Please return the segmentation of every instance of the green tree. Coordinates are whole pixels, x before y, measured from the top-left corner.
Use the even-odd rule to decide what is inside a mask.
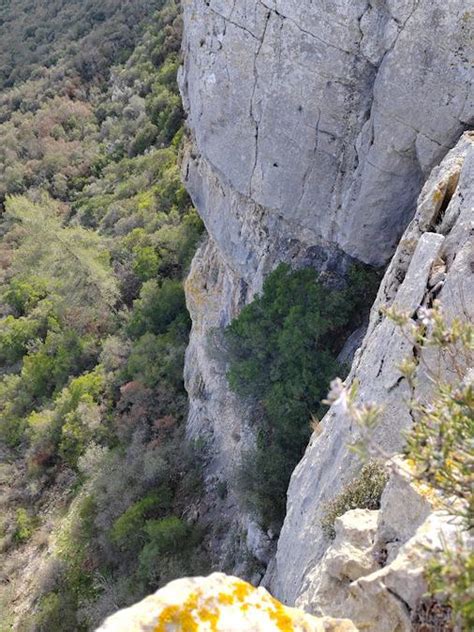
[[[231,388],[243,396],[251,397],[261,404],[262,413],[257,432],[257,447],[245,458],[241,479],[245,498],[262,516],[265,522],[280,521],[284,513],[285,494],[291,472],[302,455],[310,434],[310,419],[320,411],[320,403],[332,378],[337,374],[339,367],[336,359],[344,340],[362,321],[373,291],[375,274],[358,267],[351,269],[345,288],[337,289],[325,287],[318,279],[314,269],[291,270],[288,265],[280,265],[265,281],[261,295],[243,309],[240,314],[228,327],[225,334],[229,352],[230,368],[228,375]]]

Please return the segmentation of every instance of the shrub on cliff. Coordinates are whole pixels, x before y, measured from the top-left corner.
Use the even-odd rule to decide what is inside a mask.
[[[362,469],[358,475],[344,487],[342,491],[330,502],[325,507],[324,514],[321,520],[321,524],[323,531],[327,537],[332,539],[336,536],[334,525],[336,519],[348,511],[359,508],[373,510],[379,509],[381,496],[387,482],[388,476],[383,466],[378,461],[370,461],[364,465]]]
[[[329,383],[339,370],[337,356],[347,335],[363,322],[365,312],[376,286],[377,276],[360,267],[355,267],[350,271],[347,285],[341,289],[325,287],[313,269],[292,270],[289,266],[281,264],[265,281],[262,294],[246,307],[227,329],[225,335],[229,352],[230,368],[228,375],[231,388],[240,395],[253,398],[261,404],[263,413],[258,427],[256,448],[247,455],[242,470],[241,483],[243,495],[266,523],[281,521],[284,514],[285,493],[292,470],[302,455],[310,434],[310,419],[320,410],[320,403]]]

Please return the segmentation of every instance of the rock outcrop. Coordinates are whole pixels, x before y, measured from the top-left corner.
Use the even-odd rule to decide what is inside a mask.
[[[225,362],[218,350],[219,332],[260,289],[265,275],[281,261],[312,266],[322,272],[344,274],[351,257],[374,264],[386,263],[415,210],[417,197],[427,177],[473,120],[472,84],[468,56],[472,14],[463,0],[298,0],[184,0],[184,63],[179,76],[191,139],[183,163],[183,178],[209,233],[209,240],[197,253],[186,288],[193,326],[185,373],[190,400],[189,435],[207,444],[206,488],[211,502],[230,519],[242,523],[242,513],[232,491],[241,452],[253,441],[250,409],[237,400],[227,387]],[[440,235],[425,236],[416,255],[422,266],[421,277],[431,265],[431,255],[441,243]],[[408,412],[400,409],[400,423],[395,429],[384,425],[384,442],[396,446],[401,428],[410,424]],[[229,493],[221,504],[213,490],[225,484]],[[404,273],[403,261],[390,278]],[[299,586],[297,581],[287,596],[292,599]],[[393,405],[398,407],[402,384]],[[416,303],[416,295],[405,300]]]
[[[421,194],[416,215],[404,235],[383,280],[373,309],[367,334],[357,354],[348,380],[359,380],[359,402],[373,402],[383,406],[380,422],[373,432],[373,441],[384,454],[393,454],[404,446],[404,433],[412,424],[410,404],[411,400],[429,401],[432,382],[426,368],[439,369],[447,380],[450,376],[426,348],[417,358],[417,385],[413,393],[398,367],[402,360],[414,355],[413,345],[392,321],[380,314],[380,307],[392,306],[416,319],[418,308],[437,297],[447,318],[458,316],[470,321],[474,320],[474,135],[467,133],[430,177]],[[333,406],[321,423],[320,433],[314,435],[304,457],[293,474],[288,493],[288,511],[279,541],[272,587],[282,601],[318,608],[318,589],[328,543],[320,524],[326,502],[335,497],[360,468],[360,463],[350,446],[360,438],[360,428],[352,424],[341,407]],[[382,519],[386,542],[406,541],[429,515],[426,506],[416,497],[414,503],[410,503],[412,492],[405,486],[396,493],[392,493],[383,503]],[[430,527],[436,535],[435,521]],[[389,532],[395,524],[395,535]]]
[[[424,567],[431,556],[461,538],[459,524],[439,510],[436,495],[414,482],[406,462],[395,456],[403,447],[405,433],[414,421],[409,401],[429,399],[432,385],[425,367],[436,361],[429,349],[418,350],[380,310],[393,305],[416,321],[419,308],[439,299],[445,315],[474,319],[474,134],[464,131],[473,120],[472,79],[468,62],[468,41],[473,15],[463,0],[184,0],[185,42],[180,82],[191,138],[182,167],[185,182],[210,234],[196,255],[185,287],[193,325],[184,374],[190,398],[188,436],[202,442],[207,457],[205,476],[208,520],[219,521],[221,535],[215,534],[214,553],[228,553],[240,529],[240,551],[228,563],[242,569],[243,546],[267,571],[264,582],[281,602],[302,607],[308,614],[284,606],[262,589],[224,575],[175,581],[153,596],[107,620],[99,630],[302,630],[366,630],[370,632],[410,632],[414,613],[426,591]],[[355,357],[348,381],[359,380],[359,403],[376,402],[384,407],[371,440],[388,459],[390,476],[377,511],[354,509],[335,519],[335,540],[330,540],[320,525],[326,507],[357,474],[362,465],[350,446],[361,438],[360,429],[349,421],[343,407],[334,404],[321,423],[290,481],[287,515],[273,560],[274,534],[265,532],[240,508],[232,486],[243,449],[253,444],[252,408],[229,391],[226,379],[227,366],[220,348],[222,330],[258,292],[267,273],[280,261],[312,266],[324,274],[343,274],[352,259],[384,265],[395,252],[376,298],[365,337]],[[397,366],[408,356],[416,362],[416,388],[403,377]],[[349,359],[364,335],[359,329],[349,340],[343,353]]]
[[[256,588],[237,578],[216,573],[206,578],[181,579],[173,582],[139,603],[112,616],[96,632],[241,632],[248,629],[257,632],[357,632],[357,628],[348,620],[325,617],[317,618],[295,609],[285,607],[271,596],[262,588]]]
[[[335,520],[336,537],[327,549],[320,563],[308,573],[307,579],[311,586],[297,601],[298,606],[319,615],[343,616],[351,619],[358,629],[374,632],[410,632],[412,628],[412,614],[420,604],[427,591],[425,572],[428,562],[447,547],[454,550],[463,534],[460,523],[436,508],[436,495],[429,489],[415,482],[405,461],[397,459],[392,462],[392,475],[383,495],[380,511],[352,510]]]

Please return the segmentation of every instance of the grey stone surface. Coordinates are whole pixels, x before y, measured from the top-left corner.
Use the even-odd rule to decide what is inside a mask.
[[[428,562],[441,551],[457,546],[463,538],[469,547],[469,540],[460,520],[447,515],[444,511],[436,510],[436,494],[414,480],[407,463],[398,456],[391,465],[392,474],[383,495],[380,511],[358,510],[349,511],[335,521],[336,536],[318,565],[310,571],[311,591],[304,592],[297,600],[298,606],[319,616],[343,616],[351,619],[358,629],[370,632],[411,632],[411,612],[427,592],[425,570]],[[390,556],[380,555],[391,545]]]
[[[230,392],[225,378],[227,367],[219,351],[220,331],[261,288],[264,277],[281,261],[312,266],[324,272],[345,271],[351,256],[370,263],[386,263],[415,211],[417,196],[430,172],[454,145],[473,118],[472,72],[468,57],[473,15],[463,0],[184,0],[184,60],[179,79],[191,135],[183,161],[183,180],[208,229],[209,239],[196,256],[186,290],[193,323],[185,374],[190,400],[188,435],[207,444],[206,486],[210,504],[221,508],[224,519],[245,530],[248,520],[232,492],[242,451],[252,443],[252,408]],[[323,435],[309,447],[315,474],[310,482],[298,467],[290,495],[290,510],[272,583],[290,603],[302,589],[304,573],[325,551],[317,535],[312,545],[304,514],[309,509],[312,520],[313,505],[334,495],[357,468],[353,461],[346,461],[346,443],[351,434],[330,414],[323,427]],[[415,309],[430,282],[458,293],[457,282],[442,269],[433,276],[430,271],[441,249],[456,249],[461,228],[452,204],[442,220],[447,227],[431,226],[434,205],[442,209],[445,192],[453,186],[445,166],[436,202],[427,188],[420,207],[416,227],[406,235],[390,267],[378,304],[394,299],[422,232],[431,233],[420,241],[410,275],[397,300]],[[394,366],[410,350],[392,326],[374,315],[363,352],[366,389],[362,395],[369,398],[372,384],[387,400],[387,420],[380,429],[380,442],[391,451],[400,448],[402,430],[412,423],[403,401],[409,394]],[[448,257],[450,266],[465,274],[470,265],[467,253]],[[225,481],[230,492],[222,503],[215,496],[216,481]],[[300,483],[302,500],[291,503]],[[295,557],[283,543],[291,539]]]
[[[311,244],[334,243],[350,254],[367,261],[382,263],[388,259],[414,210],[415,200],[427,175],[453,145],[473,117],[472,75],[469,67],[470,34],[472,13],[464,0],[341,0],[335,1],[319,0],[187,0],[184,4],[185,33],[184,50],[185,60],[180,82],[195,147],[185,165],[185,177],[190,192],[223,256],[245,273],[249,264],[257,268],[267,246],[273,248],[283,235]]]
[[[436,297],[440,300],[446,316],[457,315],[470,320],[474,318],[474,275],[472,269],[474,258],[474,135],[467,134],[428,180],[420,197],[417,213],[404,235],[383,280],[371,317],[367,334],[357,354],[349,379],[359,379],[359,401],[371,401],[384,405],[381,421],[374,432],[373,441],[386,456],[400,450],[404,442],[404,433],[412,423],[408,402],[413,396],[421,400],[429,398],[431,383],[424,368],[434,361],[428,350],[422,352],[423,362],[419,364],[417,389],[413,394],[397,368],[402,360],[412,354],[412,346],[392,322],[380,314],[380,307],[394,305],[413,316],[421,304]],[[328,545],[320,526],[324,503],[335,496],[360,467],[357,457],[350,449],[350,444],[359,439],[359,429],[350,422],[343,410],[334,405],[321,423],[322,431],[313,437],[304,457],[293,474],[289,488],[287,516],[279,541],[272,587],[281,600],[292,603],[300,599],[311,606],[320,561]],[[410,510],[406,514],[402,503],[409,505],[409,496],[393,494],[384,509],[391,524],[384,527],[396,530],[387,539],[403,541],[407,535],[403,530],[410,532],[425,516]],[[446,280],[440,289],[431,287],[430,279],[439,272],[441,264],[445,266]]]

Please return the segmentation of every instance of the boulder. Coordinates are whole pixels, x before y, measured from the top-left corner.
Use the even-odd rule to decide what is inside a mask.
[[[357,632],[357,628],[348,620],[334,619],[327,617],[317,618],[296,609],[286,607],[276,600],[264,588],[256,588],[237,578],[216,573],[206,578],[202,577],[180,579],[172,582],[157,592],[131,607],[120,611],[107,619],[96,632],[241,632],[245,630],[256,632]]]

